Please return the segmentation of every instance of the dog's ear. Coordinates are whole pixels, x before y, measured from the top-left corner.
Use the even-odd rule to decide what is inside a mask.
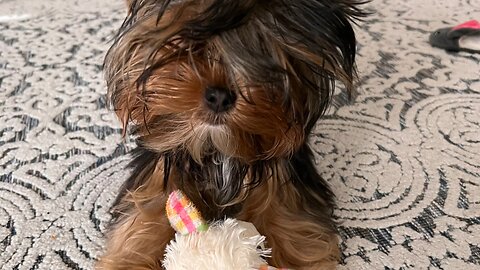
[[[148,12],[157,12],[159,9],[164,11],[171,0],[124,0],[128,13],[114,40],[104,59],[104,72],[108,87],[108,93],[109,105],[112,106],[123,125],[125,134],[128,125],[132,120],[139,121],[143,121],[142,117],[145,103],[138,88],[143,84],[136,82],[147,66],[144,60],[151,54],[147,47],[154,41],[152,33],[145,32],[149,29],[156,29],[152,27],[149,28],[149,24],[155,24],[155,17],[148,15],[153,18],[139,23],[139,20],[145,19]],[[159,34],[154,37],[160,38]]]

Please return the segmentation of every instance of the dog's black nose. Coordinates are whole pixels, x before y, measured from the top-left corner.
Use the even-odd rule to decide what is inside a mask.
[[[235,103],[236,99],[236,94],[228,89],[219,87],[207,87],[205,93],[204,100],[208,108],[217,113],[225,112],[231,109]]]

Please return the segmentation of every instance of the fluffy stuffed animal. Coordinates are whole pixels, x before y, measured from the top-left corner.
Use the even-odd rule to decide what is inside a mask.
[[[223,221],[218,221],[211,224],[207,224],[193,204],[184,195],[181,191],[175,191],[170,194],[166,208],[167,214],[171,225],[177,232],[174,239],[169,244],[166,249],[166,253],[162,263],[166,270],[185,270],[189,269],[204,270],[222,269],[241,270],[271,270],[278,269],[267,265],[265,258],[269,256],[270,250],[263,247],[265,237],[260,235],[252,224],[232,219],[227,219]]]

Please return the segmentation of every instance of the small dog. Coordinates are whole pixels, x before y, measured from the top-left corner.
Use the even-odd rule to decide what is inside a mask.
[[[106,252],[97,265],[98,269],[161,269],[165,246],[175,235],[165,215],[165,204],[168,194],[175,189],[181,189],[194,203],[209,221],[231,217],[253,223],[261,234],[267,237],[268,246],[272,249],[271,265],[299,269],[334,269],[339,257],[336,229],[331,216],[334,196],[326,183],[315,170],[312,152],[308,144],[308,137],[319,118],[328,106],[336,80],[341,81],[349,91],[355,78],[355,60],[356,40],[351,23],[364,15],[356,0],[130,0],[128,15],[105,59],[105,67],[109,98],[126,131],[129,126],[139,141],[132,164],[133,174],[125,184],[116,205],[117,216],[111,229]]]

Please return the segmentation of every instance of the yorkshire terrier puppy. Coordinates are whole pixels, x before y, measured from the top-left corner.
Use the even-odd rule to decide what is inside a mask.
[[[126,131],[128,126],[139,141],[132,165],[133,173],[124,186],[116,205],[116,217],[110,232],[106,252],[97,265],[99,269],[160,269],[165,246],[175,235],[165,215],[165,204],[168,194],[175,189],[181,189],[195,204],[206,218],[213,220],[231,217],[253,223],[261,234],[267,237],[268,246],[272,249],[271,265],[299,269],[334,269],[339,256],[336,228],[331,216],[335,198],[326,183],[316,171],[308,137],[317,121],[329,104],[336,81],[341,81],[347,90],[351,90],[355,75],[355,61],[356,39],[351,25],[356,18],[363,16],[357,0],[130,0],[128,14],[113,45],[106,56],[105,67],[109,99]]]

